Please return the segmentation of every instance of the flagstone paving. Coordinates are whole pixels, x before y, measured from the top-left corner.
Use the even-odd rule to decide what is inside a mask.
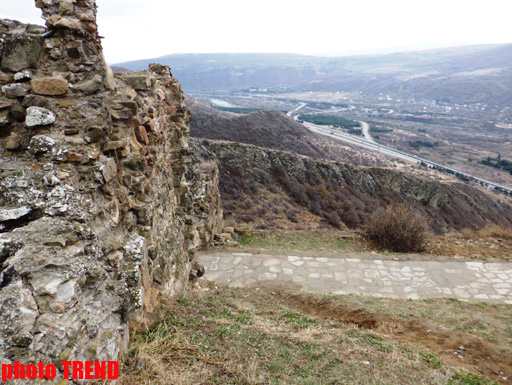
[[[198,255],[199,262],[206,268],[205,279],[233,287],[255,287],[274,284],[281,285],[289,284],[306,292],[340,294],[359,294],[395,298],[419,299],[440,298],[453,298],[466,301],[512,304],[512,263],[459,262],[455,261],[416,261],[368,260],[353,258],[317,258],[302,256],[277,256],[243,253],[202,253]]]

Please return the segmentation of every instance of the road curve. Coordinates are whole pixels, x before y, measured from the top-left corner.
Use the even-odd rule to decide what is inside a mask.
[[[292,110],[287,113],[287,116],[292,117],[292,115],[296,112],[297,112],[308,104],[305,103],[301,103],[298,107]],[[295,117],[295,121],[296,120],[299,118]]]
[[[370,133],[370,126],[368,123],[361,121],[358,122],[361,124],[363,134],[367,141],[374,143],[376,143],[375,142]]]
[[[373,151],[377,151],[377,152],[413,163],[419,163],[419,159],[411,155],[404,153],[402,153],[374,142],[370,142],[365,139],[341,132],[333,130],[326,129],[320,126],[306,122],[302,124],[311,131],[321,135],[326,136],[334,140],[342,141],[348,143]]]

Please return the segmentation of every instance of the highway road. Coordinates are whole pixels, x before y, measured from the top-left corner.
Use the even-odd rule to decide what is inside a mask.
[[[478,177],[426,159],[413,155],[404,152],[375,142],[369,133],[369,125],[365,122],[361,122],[363,129],[363,133],[367,130],[368,136],[365,133],[364,138],[342,132],[335,129],[306,122],[302,124],[311,131],[329,138],[335,140],[346,142],[366,149],[372,151],[404,160],[408,162],[418,164],[422,163],[432,168],[439,167],[472,179],[477,182],[483,183],[490,188],[495,188],[497,187],[512,193],[512,188],[493,182]],[[301,115],[296,113],[308,104],[301,103],[301,105],[287,114],[288,116],[292,117],[297,121]]]
[[[358,122],[361,124],[363,134],[367,141],[375,143],[375,142],[370,133],[370,125],[367,123],[362,121]]]
[[[297,112],[308,104],[304,103],[301,103],[298,107],[292,110],[287,113],[287,116],[292,117],[293,114]],[[297,116],[293,118],[296,120],[298,120],[298,116],[300,115],[295,115]]]
[[[334,129],[328,129],[324,127],[306,122],[302,124],[311,131],[321,135],[326,136],[334,140],[337,140],[352,144],[372,151],[376,151],[380,153],[407,161],[413,163],[419,163],[420,159],[415,157],[415,156],[400,152],[391,148],[384,146],[374,142],[370,142],[357,136],[341,132]]]

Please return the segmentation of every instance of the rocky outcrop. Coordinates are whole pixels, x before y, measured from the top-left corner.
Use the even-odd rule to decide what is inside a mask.
[[[238,222],[251,222],[265,227],[294,226],[306,227],[314,224],[327,225],[342,228],[356,228],[364,224],[367,217],[377,209],[392,203],[410,203],[428,218],[432,229],[438,233],[466,228],[478,229],[488,224],[496,224],[508,227],[512,226],[512,209],[511,204],[466,183],[456,182],[443,183],[424,177],[389,169],[357,166],[314,159],[288,152],[272,150],[238,143],[192,139],[191,144],[203,159],[216,160],[220,168],[220,188],[226,215],[233,215]],[[311,219],[312,214],[317,220]]]
[[[217,186],[218,171],[214,163],[193,162],[188,142],[190,113],[185,105],[182,89],[167,66],[151,65],[148,71],[114,77],[104,60],[96,23],[96,6],[94,0],[37,0],[36,5],[42,9],[47,28],[5,20],[0,21],[0,261],[0,358],[4,361],[59,363],[63,360],[112,360],[127,346],[129,325],[144,328],[154,319],[162,300],[186,290],[190,276],[197,276],[194,250],[209,244],[223,226]]]

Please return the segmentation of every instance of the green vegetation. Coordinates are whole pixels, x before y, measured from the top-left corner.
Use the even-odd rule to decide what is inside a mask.
[[[263,110],[261,109],[253,108],[233,107],[223,107],[213,106],[217,109],[222,111],[231,112],[239,114],[245,114],[253,112]]]
[[[389,133],[393,132],[393,129],[388,129],[382,128],[375,126],[372,125],[370,128],[370,131],[373,133]]]
[[[346,130],[349,132],[347,133],[354,135],[362,135],[362,129],[354,128],[350,128]]]
[[[421,322],[422,315],[443,311],[448,300],[412,301],[350,296],[329,297],[286,293],[278,290],[228,289],[206,286],[187,299],[173,302],[161,310],[160,320],[149,330],[132,334],[131,348],[121,359],[119,385],[146,384],[156,385],[215,384],[224,385],[289,384],[293,385],[340,384],[407,384],[496,385],[492,380],[482,375],[473,374],[447,364],[444,358],[452,355],[451,351],[442,356],[447,347],[441,345],[434,351],[425,348],[414,337],[415,330],[404,326],[413,319]],[[348,317],[346,321],[336,318],[355,309],[356,316],[372,316],[372,309],[377,307],[404,314],[404,319],[390,317],[385,313],[379,313],[378,318],[387,325],[381,331],[359,328]],[[447,307],[460,306],[464,316],[471,311],[474,316],[486,318],[493,327],[494,312],[489,316],[486,309],[475,308],[469,304],[451,305]],[[317,308],[333,310],[332,315],[320,316],[311,315]],[[432,318],[432,333],[447,326]],[[400,333],[394,334],[390,325],[400,328]],[[452,313],[453,323],[457,322],[457,313]],[[404,334],[410,333],[410,339],[403,340]],[[487,370],[487,376],[498,377]],[[301,304],[307,304],[307,308],[300,310]],[[493,342],[496,349],[503,346]],[[414,308],[417,301],[421,310]]]
[[[497,186],[494,189],[494,191],[505,194],[506,195],[510,195],[508,196],[512,195],[512,193],[510,191]]]
[[[452,175],[461,180],[467,182],[477,182],[474,178],[453,170],[440,166],[433,166],[432,168],[435,170],[448,174]],[[505,195],[509,194],[510,193],[506,190],[496,187],[495,190],[501,190]],[[488,185],[483,182],[479,182],[483,187],[487,186]]]
[[[358,249],[355,234],[350,232],[322,231],[314,231],[298,230],[290,231],[253,230],[251,234],[239,240],[242,249],[249,250],[271,250],[275,252],[283,251],[294,252],[313,252],[336,253],[352,251]]]
[[[416,122],[421,123],[430,124],[434,123],[432,118],[425,118],[410,116],[406,116],[405,119],[407,121]]]
[[[388,298],[366,297],[351,295],[340,295],[333,297],[346,304],[364,308],[373,312],[383,312],[397,316],[405,320],[410,319],[412,314],[439,325],[443,328],[451,329],[463,332],[493,343],[500,343],[506,346],[512,347],[512,327],[510,323],[512,316],[512,306],[466,302],[450,299],[433,299],[414,301],[397,300]]]
[[[452,378],[448,381],[447,385],[498,385],[498,383],[496,382],[475,374],[467,372],[459,372]]]
[[[408,142],[409,145],[419,151],[420,147],[427,147],[431,148],[439,146],[439,141],[433,142],[418,140],[417,140],[413,142],[412,141]]]
[[[486,159],[480,161],[479,163],[486,166],[492,167],[497,169],[501,169],[507,171],[511,174],[512,174],[512,161],[507,160],[501,158],[501,155],[497,155],[499,156],[496,158],[487,157]]]
[[[348,108],[348,105],[343,103],[338,103],[318,102],[307,102],[307,106],[312,108],[321,109],[340,108]]]
[[[302,115],[301,118],[305,121],[315,124],[322,125],[328,125],[336,127],[347,128],[353,128],[360,127],[360,123],[356,121],[338,116],[331,115],[313,114],[306,115]]]
[[[386,353],[390,353],[394,350],[390,344],[386,343],[384,338],[378,335],[374,334],[370,332],[363,332],[363,333],[358,330],[352,330],[345,334],[357,338],[362,342],[369,345],[373,346],[377,350]],[[419,354],[425,354],[424,352]]]
[[[482,186],[485,187],[490,186],[486,183],[481,181],[476,182],[478,181],[472,177],[463,174],[441,166],[433,166],[432,169],[455,176],[457,178],[463,181],[470,182],[474,182],[478,183]],[[494,191],[501,193],[505,195],[511,196],[512,194],[510,191],[505,189],[498,186],[494,187]],[[422,163],[419,164],[427,166],[425,165],[427,164],[420,164]]]

